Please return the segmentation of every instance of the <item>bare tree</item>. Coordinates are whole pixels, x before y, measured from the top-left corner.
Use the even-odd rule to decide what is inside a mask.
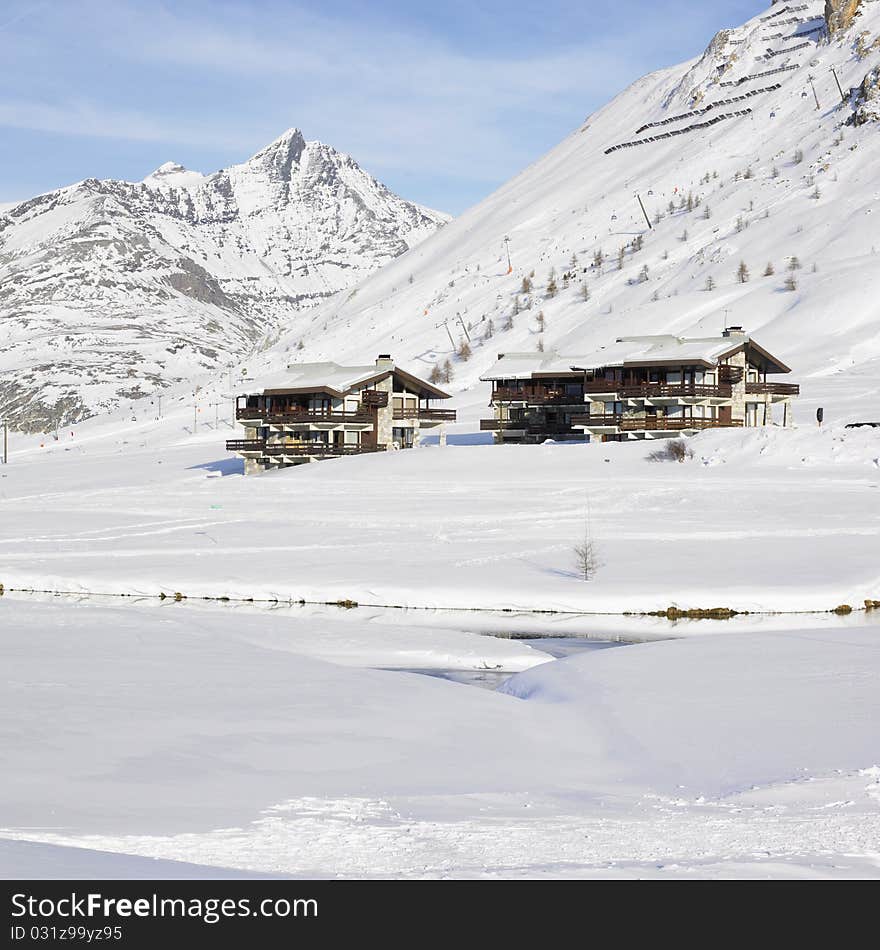
[[[576,569],[584,581],[589,581],[594,577],[601,565],[598,548],[592,532],[590,505],[588,498],[585,513],[583,539],[573,547]]]

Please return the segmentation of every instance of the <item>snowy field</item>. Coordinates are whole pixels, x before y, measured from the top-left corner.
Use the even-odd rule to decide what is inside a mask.
[[[217,445],[221,432],[189,436],[172,420],[121,431],[97,422],[56,443],[18,441],[0,480],[0,581],[7,587],[142,594],[142,599],[5,595],[0,600],[3,645],[0,873],[9,876],[199,877],[238,874],[411,877],[699,877],[880,877],[880,625],[875,614],[747,617],[676,625],[654,618],[208,604],[191,598],[208,595],[461,607],[616,611],[669,605],[821,610],[880,596],[880,437],[874,430],[798,429],[705,434],[692,440],[695,458],[684,464],[648,462],[645,446],[486,447],[462,432],[450,446],[324,463],[250,479]],[[538,646],[483,635],[506,632],[673,639],[585,652],[558,661]],[[580,538],[587,498],[604,566],[588,584],[574,574],[570,547]],[[497,692],[408,671],[504,671],[513,677]],[[189,595],[185,603],[157,599],[159,591]]]
[[[0,787],[0,874],[7,876],[199,877],[241,872],[276,875],[446,877],[877,876],[880,872],[880,625],[735,634],[611,648],[557,662],[517,643],[413,625],[412,639],[437,645],[436,662],[469,664],[479,659],[526,670],[494,692],[407,672],[385,671],[319,658],[324,641],[337,646],[353,622],[266,615],[256,610],[48,603],[6,598],[0,604],[4,643],[2,693],[4,781]],[[410,663],[408,648],[379,622],[360,627],[376,658],[390,666]]]
[[[242,477],[242,462],[223,452],[223,431],[187,436],[172,419],[113,434],[61,433],[61,441],[21,449],[0,477],[0,582],[9,588],[141,594],[356,601],[362,604],[601,611],[656,610],[670,606],[779,610],[829,609],[880,597],[880,429],[812,428],[706,432],[692,440],[695,457],[685,464],[649,462],[650,445],[450,446],[325,462],[254,478]],[[603,565],[595,580],[586,584],[575,575],[574,545],[582,539],[587,508]]]

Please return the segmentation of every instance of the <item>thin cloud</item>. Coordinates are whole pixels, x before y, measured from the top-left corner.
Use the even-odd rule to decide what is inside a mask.
[[[24,100],[0,100],[0,126],[68,135],[150,142],[213,144],[220,147],[236,147],[244,145],[242,138],[220,134],[215,131],[175,126],[138,113],[113,110],[92,102],[78,101],[56,105]]]
[[[469,195],[490,190],[552,147],[598,106],[644,72],[659,53],[650,47],[663,42],[665,13],[680,6],[680,0],[639,7],[640,29],[635,33],[611,22],[597,29],[571,30],[572,42],[540,43],[526,30],[509,32],[511,42],[465,43],[452,29],[425,31],[410,20],[381,22],[371,8],[353,19],[319,13],[289,3],[188,0],[185,4],[139,0],[67,0],[51,5],[51,15],[32,17],[20,10],[1,70],[0,125],[73,136],[166,144],[171,159],[177,146],[217,165],[243,160],[292,125],[340,149],[393,186],[395,177],[426,184],[429,193],[412,196],[436,205],[430,182],[443,179],[448,192],[458,180]],[[683,24],[690,30],[703,14],[697,9]]]

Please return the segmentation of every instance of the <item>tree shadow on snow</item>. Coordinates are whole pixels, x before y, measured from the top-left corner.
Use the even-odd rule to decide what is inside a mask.
[[[554,568],[549,568],[536,564],[534,566],[543,573],[553,576],[570,579],[583,580],[583,574],[575,570],[569,570]]]

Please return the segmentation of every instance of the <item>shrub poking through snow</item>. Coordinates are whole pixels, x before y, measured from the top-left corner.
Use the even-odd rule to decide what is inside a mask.
[[[681,463],[694,457],[694,452],[683,439],[667,440],[664,445],[649,454],[648,460],[654,462],[660,462],[673,461]]]

